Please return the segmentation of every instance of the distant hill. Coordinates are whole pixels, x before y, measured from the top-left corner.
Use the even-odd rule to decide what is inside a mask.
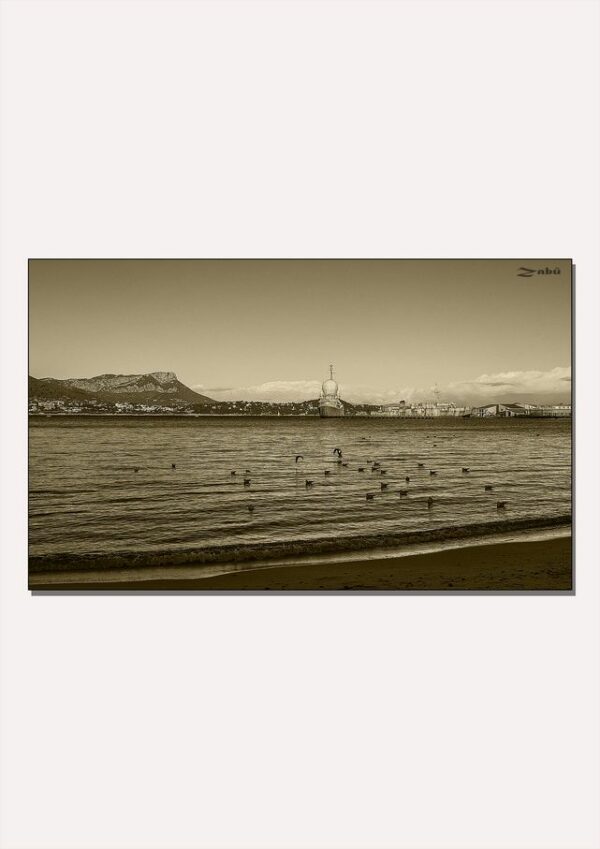
[[[95,400],[105,402],[119,402],[161,404],[177,402],[199,404],[212,403],[212,399],[195,392],[178,380],[174,372],[156,372],[147,374],[125,375],[105,374],[90,378],[74,378],[61,380],[47,377],[39,379],[29,376],[29,400]]]

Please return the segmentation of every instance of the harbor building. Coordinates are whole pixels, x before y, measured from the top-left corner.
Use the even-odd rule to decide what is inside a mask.
[[[408,405],[404,400],[399,402],[381,405],[378,411],[371,415],[382,417],[419,418],[452,417],[462,416],[469,413],[470,408],[463,407],[459,407],[452,402],[437,401],[416,402]]]
[[[471,415],[475,417],[551,417],[555,418],[560,417],[571,417],[571,404],[566,404],[546,406],[530,404],[510,403],[505,404],[495,403],[472,408]]]

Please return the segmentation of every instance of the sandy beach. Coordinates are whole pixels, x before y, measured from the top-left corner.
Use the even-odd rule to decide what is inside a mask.
[[[63,583],[45,583],[41,574],[29,588],[36,591],[94,590],[113,591],[124,590],[179,591],[334,591],[338,590],[387,591],[465,591],[572,590],[571,536],[566,536],[550,540],[487,544],[405,556],[357,560],[347,563],[303,564],[262,568],[205,578],[184,576],[138,580],[119,580],[118,572],[101,581],[70,580]]]

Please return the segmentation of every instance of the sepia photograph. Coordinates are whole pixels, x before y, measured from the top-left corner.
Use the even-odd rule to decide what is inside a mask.
[[[600,782],[600,585],[599,188],[600,4],[585,0],[280,0],[0,0],[0,160],[0,364],[5,415],[0,417],[0,849],[598,849]]]
[[[352,591],[569,591],[573,589],[571,534],[571,346],[572,262],[567,259],[318,259],[76,260],[34,259],[29,262],[29,589],[36,590]]]

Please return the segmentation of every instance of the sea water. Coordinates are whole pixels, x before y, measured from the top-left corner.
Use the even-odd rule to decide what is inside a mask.
[[[183,417],[50,416],[30,418],[29,459],[29,550],[31,571],[163,566],[193,563],[240,562],[319,553],[370,551],[384,547],[468,538],[563,525],[571,515],[571,421],[552,419],[450,419],[407,420],[390,418]],[[385,474],[371,466],[378,462]]]

